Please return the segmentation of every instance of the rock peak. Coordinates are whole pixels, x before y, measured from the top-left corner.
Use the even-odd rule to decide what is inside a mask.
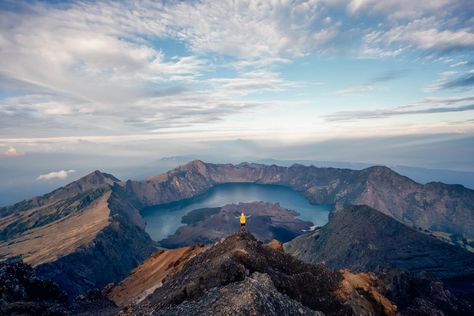
[[[102,172],[100,170],[96,170],[92,172],[83,177],[76,181],[83,183],[96,184],[100,185],[105,184],[112,184],[115,182],[119,182],[121,181],[114,176],[110,174]]]
[[[110,174],[102,172],[98,170],[96,170],[83,177],[69,184],[64,188],[80,192],[107,186],[111,186],[115,183],[121,181]]]
[[[186,165],[193,166],[198,166],[205,165],[205,162],[201,160],[197,159],[193,160],[186,164]]]
[[[212,314],[217,315],[243,314],[262,315],[321,315],[320,310],[327,315],[348,315],[350,310],[340,299],[337,293],[341,279],[341,274],[321,265],[308,265],[280,251],[275,250],[256,240],[252,234],[244,229],[229,236],[187,262],[181,270],[163,282],[163,285],[135,307],[134,314],[147,314],[149,308],[156,311],[163,310],[158,315]]]

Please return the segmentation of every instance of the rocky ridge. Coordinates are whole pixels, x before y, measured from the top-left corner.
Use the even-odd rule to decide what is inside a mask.
[[[368,206],[359,206],[353,205],[335,213],[331,218],[328,224],[313,232],[299,236],[284,245],[285,251],[307,262],[322,262],[334,268],[347,268],[357,272],[381,272],[388,268],[399,268],[414,272],[426,271],[434,274],[441,278],[448,278],[463,275],[474,275],[474,254],[460,248],[441,241],[402,224],[388,216]]]
[[[218,242],[208,249],[187,260],[179,271],[162,280],[162,285],[140,302],[124,307],[120,315],[290,315],[469,315],[473,310],[467,302],[458,299],[443,287],[443,283],[434,278],[415,275],[408,272],[393,270],[381,275],[370,273],[354,274],[347,270],[337,271],[330,269],[323,265],[305,263],[296,259],[280,250],[276,250],[258,241],[249,232],[241,231]]]
[[[355,170],[296,165],[285,167],[243,163],[238,165],[205,163],[201,161],[194,161],[163,174],[149,178],[142,182],[128,180],[124,186],[124,194],[137,205],[142,207],[167,203],[193,197],[202,194],[215,185],[233,182],[245,182],[283,185],[300,192],[314,204],[334,204],[337,211],[350,204],[366,204],[410,226],[421,227],[429,230],[460,234],[469,239],[474,239],[474,191],[459,185],[450,185],[439,183],[420,184],[398,174],[387,167],[377,166],[361,170]]]
[[[73,295],[86,292],[95,288],[101,288],[111,282],[117,282],[127,275],[129,271],[149,256],[156,246],[143,229],[144,225],[137,209],[120,196],[116,188],[120,187],[119,180],[108,174],[96,171],[48,194],[18,203],[12,206],[0,209],[0,258],[21,258],[34,267],[38,276],[58,283],[62,289]]]

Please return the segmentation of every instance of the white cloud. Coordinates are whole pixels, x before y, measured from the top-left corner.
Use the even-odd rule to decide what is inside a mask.
[[[457,67],[466,65],[469,63],[466,61],[460,61],[455,63],[450,65],[450,67]]]
[[[55,171],[45,174],[43,174],[37,177],[37,180],[46,180],[63,179],[67,178],[69,174],[70,174],[75,172],[75,170],[61,170],[59,171]]]
[[[376,0],[351,0],[347,6],[347,8],[352,14],[363,10],[381,13],[388,14],[390,18],[397,19],[410,17],[411,18],[435,12],[450,4],[450,0],[415,1],[409,0],[386,0],[382,1]]]
[[[22,154],[20,153],[19,153],[15,147],[11,146],[4,152],[4,153],[5,156],[10,157],[14,157],[19,156]]]
[[[374,30],[368,33],[363,37],[361,50],[362,54],[376,57],[397,56],[404,52],[409,52],[418,50],[436,54],[440,54],[453,51],[465,51],[474,49],[474,34],[471,29],[467,28],[447,29],[443,29],[444,23],[435,17],[417,19],[409,23],[395,26],[385,31]]]
[[[250,0],[237,2],[228,0],[220,1],[181,2],[175,5],[166,7],[164,15],[173,20],[173,25],[168,25],[168,32],[172,35],[185,41],[194,52],[215,52],[226,55],[253,59],[251,58],[266,59],[264,58],[302,56],[312,49],[314,43],[311,39],[311,26],[318,16],[318,0],[301,0],[292,2],[284,1],[254,1]]]
[[[317,0],[302,0],[295,3],[279,2],[258,3],[253,1],[235,3],[231,1],[171,2],[164,3],[138,2],[76,2],[63,7],[40,3],[24,3],[25,10],[1,12],[0,35],[0,80],[10,80],[29,87],[34,93],[0,100],[0,130],[7,136],[21,136],[33,133],[65,133],[69,130],[113,133],[142,132],[147,128],[158,128],[220,120],[224,116],[264,104],[264,102],[240,101],[239,97],[258,90],[280,91],[297,85],[277,77],[277,73],[262,70],[244,73],[228,79],[204,80],[202,75],[213,70],[212,59],[204,54],[210,52],[236,57],[234,65],[240,69],[267,66],[276,63],[288,63],[289,58],[306,54],[314,43],[323,41],[331,36],[323,31],[313,34],[310,27],[317,15]],[[173,57],[165,55],[153,41],[157,39],[173,38],[182,41],[195,55]],[[16,128],[20,124],[26,128]]]

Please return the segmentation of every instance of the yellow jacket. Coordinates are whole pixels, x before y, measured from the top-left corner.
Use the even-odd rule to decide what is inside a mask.
[[[243,212],[240,216],[240,224],[246,224],[246,217]]]

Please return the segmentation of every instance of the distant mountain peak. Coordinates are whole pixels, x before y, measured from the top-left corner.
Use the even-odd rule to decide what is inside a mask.
[[[206,172],[206,163],[201,160],[192,160],[192,161],[183,166],[186,170],[196,170],[200,173],[202,174]]]
[[[96,170],[79,179],[69,184],[68,186],[75,185],[79,185],[84,188],[87,189],[91,189],[105,185],[112,185],[117,182],[120,182],[120,180],[114,176],[110,174],[102,172],[98,170]]]

